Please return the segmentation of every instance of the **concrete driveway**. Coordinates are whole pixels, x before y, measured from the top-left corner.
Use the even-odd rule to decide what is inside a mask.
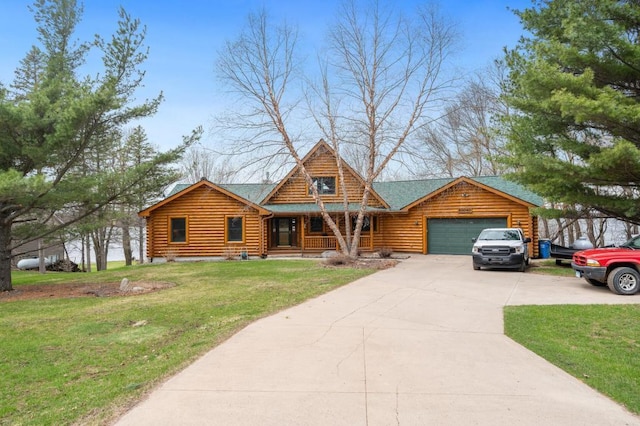
[[[604,288],[594,288],[582,280],[508,271],[473,271],[468,256],[413,256],[392,269],[382,271],[298,306],[255,322],[160,386],[148,398],[123,416],[117,425],[419,425],[640,425],[639,418],[503,335],[502,309],[505,305],[540,304],[640,303],[640,296],[618,297]]]

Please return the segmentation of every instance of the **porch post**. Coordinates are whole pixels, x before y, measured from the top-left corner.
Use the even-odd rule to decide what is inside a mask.
[[[340,220],[341,216],[338,214],[337,213],[334,217],[334,220],[339,230],[340,227]],[[343,248],[339,247],[339,240],[334,235],[334,237],[336,240],[336,251],[341,251],[342,249]],[[344,234],[346,237],[346,229],[344,230],[345,234]]]
[[[304,215],[300,217],[300,223],[301,245],[301,251],[304,252],[305,248],[305,225],[306,225],[305,221],[305,217]]]
[[[369,235],[370,237],[369,249],[372,250],[373,250],[374,244],[373,237],[374,239],[374,232],[373,234],[374,228],[374,217],[372,214],[370,217]]]
[[[265,241],[267,236],[265,230],[266,232],[266,220],[265,216],[261,216],[260,219],[259,241],[260,242],[259,253],[257,253],[261,256],[265,254],[266,254],[267,250],[266,249],[266,241]]]
[[[269,221],[273,216],[273,213],[265,216],[261,217],[261,229],[260,238],[261,254],[267,255],[269,250],[269,245],[270,231],[271,229]]]

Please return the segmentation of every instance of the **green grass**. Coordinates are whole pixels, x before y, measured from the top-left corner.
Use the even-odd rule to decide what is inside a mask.
[[[149,294],[129,297],[58,299],[0,302],[0,425],[103,424],[154,386],[254,320],[330,290],[372,272],[367,270],[322,268],[316,261],[296,260],[268,260],[251,262],[204,262],[133,266],[109,265],[111,270],[91,273],[39,273],[18,271],[13,274],[14,286],[80,282],[119,282],[124,276],[133,281],[161,281],[175,283],[175,287]],[[505,332],[510,337],[634,412],[640,414],[640,305],[548,306],[505,307]],[[574,276],[571,267],[555,265],[555,260],[536,261],[530,272]]]
[[[640,305],[554,305],[550,306],[518,306],[505,308],[505,333],[514,340],[621,404],[634,413],[640,414],[640,311]]]
[[[91,273],[50,273],[16,272],[12,278],[17,291],[21,286],[73,282],[119,282],[124,276],[133,281],[155,281],[172,282],[176,286],[158,292],[128,297],[94,297],[0,302],[0,425],[55,425],[76,423],[103,424],[163,379],[177,371],[251,322],[352,281],[373,271],[348,268],[325,268],[315,261],[299,260],[265,260],[267,261],[175,263],[126,267]]]
[[[555,305],[553,306],[521,306],[505,308],[505,332],[511,338],[592,387],[628,408],[632,412],[640,414],[640,331],[640,305]],[[549,275],[574,277],[575,273],[569,262],[563,261],[561,265],[556,265],[555,259],[536,260],[528,271]]]
[[[574,277],[576,272],[571,268],[569,261],[563,260],[561,265],[557,265],[554,259],[546,259],[544,260],[535,260],[531,263],[531,267],[529,268],[528,272],[539,273],[547,275]]]

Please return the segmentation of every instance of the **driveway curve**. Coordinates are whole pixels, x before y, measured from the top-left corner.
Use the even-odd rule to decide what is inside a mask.
[[[381,271],[302,304],[253,323],[159,387],[144,400],[117,421],[117,425],[386,425],[640,425],[640,418],[543,359],[504,336],[502,314],[504,305],[540,304],[640,303],[640,296],[630,297],[615,296],[605,288],[595,288],[578,279],[505,271],[473,271],[468,256],[413,255],[394,268]]]

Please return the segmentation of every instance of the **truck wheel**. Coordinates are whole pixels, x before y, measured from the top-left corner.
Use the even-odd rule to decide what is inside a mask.
[[[613,292],[620,295],[632,295],[638,292],[640,288],[640,274],[635,269],[627,267],[620,267],[611,271],[607,279],[609,289]]]
[[[522,264],[521,262],[519,269],[517,269],[521,272],[525,272],[526,268],[526,262],[523,258]]]
[[[476,270],[481,270],[481,267],[477,265],[474,263],[473,264],[473,269]]]
[[[607,286],[607,284],[600,281],[595,280],[590,278],[585,278],[586,281],[593,286],[601,287],[603,286]]]

